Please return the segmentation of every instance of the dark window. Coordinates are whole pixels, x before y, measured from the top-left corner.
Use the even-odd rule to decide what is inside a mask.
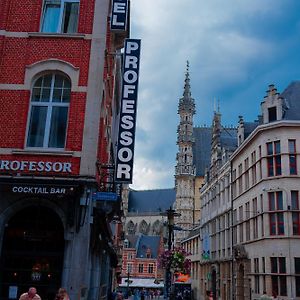
[[[277,141],[273,142],[267,143],[267,153],[268,157],[267,158],[267,162],[268,176],[276,176],[281,175],[282,172],[281,167],[281,154],[280,141]]]
[[[268,107],[269,122],[272,122],[277,120],[277,114],[276,107],[270,107],[269,109]]]
[[[290,140],[288,141],[289,153],[289,160],[290,174],[292,175],[296,175],[297,173],[297,164],[296,147],[296,140]]]
[[[291,191],[291,206],[292,210],[299,210],[299,195],[298,191]]]
[[[293,235],[300,235],[300,213],[296,212],[294,212],[292,213],[293,229]]]
[[[139,264],[139,268],[138,266],[139,270],[139,273],[143,273],[143,264]]]
[[[296,257],[294,258],[295,266],[295,274],[300,274],[300,257]]]
[[[271,278],[272,287],[272,291],[276,293],[278,295],[285,296],[287,295],[287,291],[286,276],[280,275],[282,276],[276,275],[272,275]],[[286,262],[284,257],[272,257],[270,258],[271,266],[271,273],[276,274],[285,274],[286,272]]]

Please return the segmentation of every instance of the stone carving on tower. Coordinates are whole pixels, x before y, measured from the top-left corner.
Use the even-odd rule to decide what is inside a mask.
[[[180,120],[177,131],[177,138],[178,152],[176,157],[177,163],[175,169],[176,200],[174,205],[175,211],[181,215],[175,218],[175,224],[183,229],[190,229],[194,223],[193,217],[194,201],[194,182],[196,173],[195,170],[195,166],[193,160],[193,145],[194,141],[193,132],[193,117],[195,113],[195,102],[191,95],[189,72],[189,62],[187,62],[187,67],[185,77],[185,82],[183,96],[179,101],[178,109],[178,113],[180,117]],[[187,235],[188,231],[175,231],[175,238],[177,243]]]

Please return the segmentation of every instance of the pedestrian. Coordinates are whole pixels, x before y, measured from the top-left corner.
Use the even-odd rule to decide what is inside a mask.
[[[70,300],[70,299],[68,295],[67,290],[64,288],[59,288],[59,289],[55,297],[55,300]]]
[[[35,287],[30,287],[28,291],[29,292],[24,293],[20,296],[19,300],[41,300],[41,298],[37,293],[37,291]]]

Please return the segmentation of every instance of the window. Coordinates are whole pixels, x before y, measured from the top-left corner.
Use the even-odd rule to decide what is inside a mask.
[[[154,264],[149,264],[148,267],[148,273],[154,273]]]
[[[270,235],[284,235],[284,224],[283,213],[274,213],[270,214]]]
[[[283,210],[283,204],[282,191],[277,191],[279,192],[270,192],[268,193],[269,197],[269,210],[272,211],[279,210]]]
[[[127,266],[127,273],[132,273],[133,269],[133,265],[130,263],[128,263]]]
[[[281,175],[281,168],[280,141],[277,141],[273,142],[267,143],[267,162],[268,176],[270,177],[275,175],[276,176]]]
[[[295,274],[296,274],[300,275],[300,259],[299,257],[295,257],[294,259],[295,269]],[[296,289],[296,296],[299,297],[300,295],[300,276],[296,276],[295,278],[296,284],[295,283]]]
[[[48,74],[42,76],[37,79],[32,89],[30,113],[27,141],[27,147],[54,148],[64,148],[65,146],[68,114],[71,90],[71,85],[69,79],[59,74]]]
[[[138,271],[139,273],[143,273],[143,264],[139,264],[138,267]]]
[[[291,191],[291,206],[292,210],[299,210],[299,195],[298,191]]]
[[[293,235],[300,235],[300,213],[296,212],[294,212],[292,213],[293,229]]]
[[[256,275],[254,277],[255,281],[254,279],[254,287],[255,293],[259,293],[260,291],[259,277],[260,276]],[[254,258],[254,273],[259,273],[259,260],[258,258]]]
[[[296,147],[296,140],[288,140],[289,155],[289,159],[290,175],[296,175],[297,173],[297,164]]]
[[[286,261],[284,257],[272,257],[270,258],[271,264],[271,273],[275,274],[279,274],[277,275],[272,275],[271,277],[272,287],[272,291],[276,292],[276,294],[283,296],[287,296],[287,291],[286,276],[285,276],[281,274],[286,274]]]
[[[127,257],[128,259],[132,259],[133,257],[132,253],[130,252],[129,252]]]
[[[41,31],[51,33],[73,33],[77,32],[78,23],[79,5],[79,0],[45,0],[44,3],[42,21]]]
[[[269,109],[268,107],[269,122],[272,122],[277,120],[277,114],[276,107],[270,107]]]
[[[270,216],[270,235],[283,235],[284,233],[284,216],[282,212],[278,212],[276,213],[270,213],[269,218]],[[277,191],[279,192],[270,192],[268,193],[269,199],[269,209],[270,211],[274,211],[283,210],[283,204],[282,191]]]

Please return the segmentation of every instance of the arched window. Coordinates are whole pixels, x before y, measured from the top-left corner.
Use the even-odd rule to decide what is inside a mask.
[[[128,234],[135,234],[135,227],[134,223],[130,220],[127,225],[127,230]]]
[[[153,224],[152,228],[153,234],[154,235],[159,235],[161,233],[162,225],[161,227],[161,222],[158,220],[156,220]]]
[[[65,146],[70,95],[71,91],[71,84],[69,78],[57,73],[47,74],[40,77],[35,81],[32,91],[30,109],[30,114],[28,130],[27,142],[26,146],[29,147],[52,148],[64,148]]]
[[[146,235],[148,233],[149,227],[146,221],[144,220],[140,223],[139,228],[139,232]]]

